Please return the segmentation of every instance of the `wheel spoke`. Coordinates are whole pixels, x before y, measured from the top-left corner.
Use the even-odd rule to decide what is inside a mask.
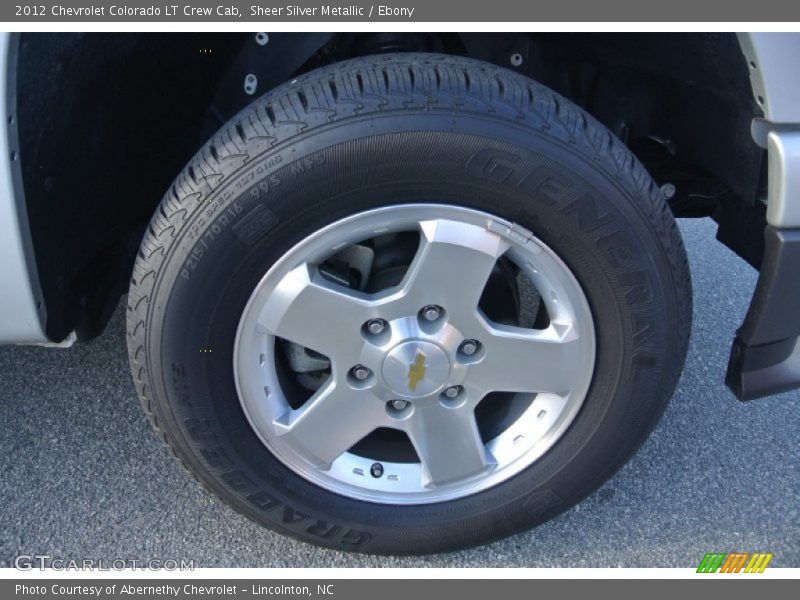
[[[524,392],[546,392],[560,394],[569,392],[579,374],[577,370],[584,364],[579,360],[581,348],[576,330],[570,325],[551,324],[546,330],[534,330],[494,324],[490,329],[490,336],[484,339],[485,355],[481,361],[470,367],[470,382],[485,393],[493,391]]]
[[[280,281],[265,303],[258,320],[259,324],[272,334],[314,350],[334,359],[350,360],[354,358],[360,346],[360,329],[363,323],[371,317],[375,304],[368,296],[332,283],[323,278],[316,269],[304,263],[290,272]]]
[[[284,436],[294,448],[319,468],[326,470],[330,468],[331,462],[384,422],[386,415],[383,406],[370,396],[368,391],[352,389],[345,384],[337,384],[333,380],[321,389],[298,410],[289,410],[273,421],[273,429],[280,436]]]
[[[404,294],[395,307],[412,314],[422,306],[428,304],[444,306],[451,318],[470,317],[475,314],[482,292],[497,260],[509,247],[500,236],[476,225],[444,220],[432,220],[421,223],[421,242],[420,247],[401,285]]]
[[[405,429],[420,458],[425,471],[423,485],[431,487],[487,472],[494,467],[494,459],[488,452],[480,437],[474,415],[471,409],[464,407],[452,409],[436,405],[418,409],[408,422]]]

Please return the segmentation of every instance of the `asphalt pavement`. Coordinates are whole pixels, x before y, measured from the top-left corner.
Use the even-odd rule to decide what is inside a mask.
[[[771,567],[800,567],[800,393],[793,392],[749,403],[738,403],[722,384],[731,340],[746,310],[757,273],[714,240],[714,224],[707,220],[680,223],[689,253],[694,282],[695,306],[693,333],[686,368],[674,397],[657,430],[626,467],[586,501],[536,529],[487,546],[460,552],[416,558],[362,556],[324,550],[271,533],[224,506],[187,475],[152,433],[140,408],[128,371],[124,334],[124,305],[119,306],[105,333],[99,339],[64,350],[33,347],[0,347],[0,567],[11,565],[18,554],[46,554],[67,559],[192,559],[196,567],[294,567],[425,566],[626,567],[696,566],[706,552],[753,551],[774,552]]]

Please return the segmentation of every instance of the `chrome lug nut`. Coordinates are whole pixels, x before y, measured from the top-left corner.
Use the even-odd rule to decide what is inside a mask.
[[[373,335],[377,335],[381,333],[385,330],[387,324],[384,320],[380,319],[370,319],[366,324],[366,328],[369,333]]]
[[[370,369],[365,366],[361,365],[357,365],[351,369],[352,374],[355,379],[360,380],[365,380],[369,377],[371,373]]]
[[[442,310],[439,306],[433,305],[428,305],[421,310],[421,314],[424,319],[428,321],[434,321],[440,317]]]
[[[455,385],[449,387],[444,390],[444,395],[448,398],[455,398],[459,394],[461,390],[460,386]]]
[[[404,410],[408,405],[409,403],[408,402],[404,400],[396,399],[397,400],[392,400],[390,403],[391,407],[395,410],[400,411]]]
[[[475,340],[468,339],[463,342],[462,343],[459,349],[461,353],[468,356],[472,355],[476,353],[479,347],[479,343]]]

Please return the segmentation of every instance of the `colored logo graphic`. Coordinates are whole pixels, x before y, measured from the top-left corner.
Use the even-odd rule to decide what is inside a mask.
[[[763,573],[773,556],[773,553],[759,553],[734,552],[730,553],[707,553],[702,560],[696,571],[698,573],[713,573],[717,572],[722,573]]]
[[[421,351],[417,351],[414,363],[410,364],[408,375],[408,386],[409,390],[414,391],[421,380],[425,377],[426,371],[426,367],[425,363],[426,359],[426,355]]]

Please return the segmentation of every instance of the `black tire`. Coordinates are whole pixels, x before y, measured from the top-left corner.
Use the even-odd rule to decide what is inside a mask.
[[[657,423],[675,387],[686,355],[691,319],[691,282],[681,237],[656,184],[624,145],[595,120],[563,97],[519,74],[481,62],[441,55],[407,54],[362,58],[316,70],[272,91],[236,116],[207,143],[178,177],[153,217],[136,262],[128,302],[128,347],[134,382],[153,427],[185,466],[207,488],[237,510],[269,528],[311,543],[349,551],[398,554],[439,552],[488,542],[526,529],[550,519],[590,494],[627,461]],[[560,255],[583,285],[596,321],[597,361],[591,389],[576,419],[556,445],[524,472],[487,491],[439,504],[399,507],[364,503],[328,492],[299,477],[277,460],[256,437],[243,414],[234,385],[232,351],[236,328],[248,297],[269,266],[299,240],[337,219],[375,206],[420,201],[459,204],[490,212],[530,229]]]

